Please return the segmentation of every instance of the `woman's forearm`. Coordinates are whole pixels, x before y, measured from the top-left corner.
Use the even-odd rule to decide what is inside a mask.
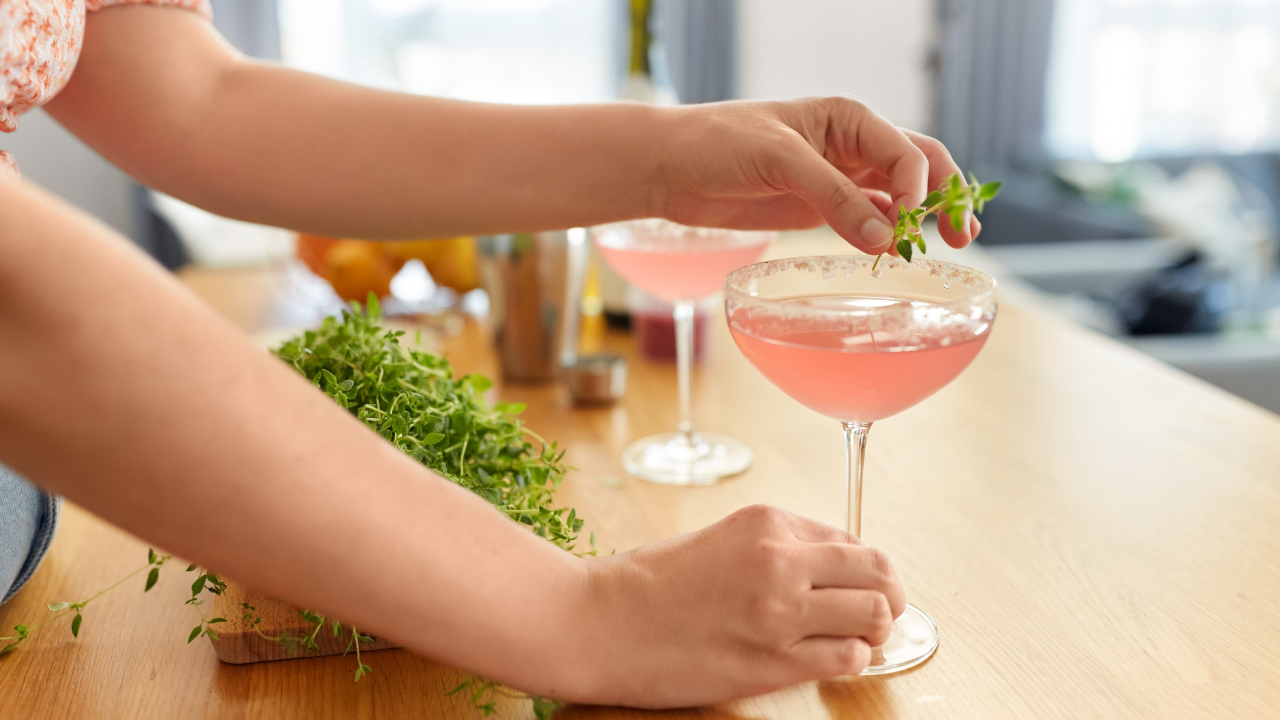
[[[237,57],[196,15],[148,7],[121,7],[90,14],[82,60],[69,86],[47,107],[56,118],[110,160],[145,183],[223,215],[326,234],[378,238],[437,236],[464,233],[555,228],[660,213],[659,159],[663,123],[679,110],[629,104],[559,107],[523,107],[469,103],[374,90]]]
[[[123,240],[59,202],[19,182],[0,178],[0,439],[0,459],[26,476],[151,542],[275,596],[330,614],[432,656],[537,692],[574,694],[560,679],[576,677],[569,655],[549,664],[544,655],[548,641],[576,623],[586,580],[582,562],[527,532],[468,492],[417,465],[315,390],[283,363],[258,350]]]

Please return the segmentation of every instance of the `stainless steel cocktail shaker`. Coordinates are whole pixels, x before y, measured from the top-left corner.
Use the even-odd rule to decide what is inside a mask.
[[[579,310],[588,250],[588,235],[584,228],[567,230],[477,237],[482,287],[489,293],[497,348],[505,379],[519,382],[543,382],[555,379],[563,368],[572,365],[576,359]]]

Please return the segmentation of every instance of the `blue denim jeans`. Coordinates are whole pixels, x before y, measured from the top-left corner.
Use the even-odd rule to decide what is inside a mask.
[[[30,578],[48,550],[55,532],[60,511],[60,498],[37,489],[4,465],[0,463],[0,605],[9,600]]]

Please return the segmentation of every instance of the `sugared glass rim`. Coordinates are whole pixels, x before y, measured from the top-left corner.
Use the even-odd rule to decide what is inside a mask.
[[[778,314],[835,317],[857,317],[894,312],[889,306],[882,308],[853,307],[846,309],[793,304],[793,297],[771,299],[751,294],[740,287],[748,281],[767,277],[792,268],[836,272],[852,266],[853,270],[869,272],[877,257],[870,255],[828,255],[786,258],[759,262],[735,270],[726,277],[724,292],[726,305],[747,306]],[[909,263],[898,257],[882,255],[877,270],[924,272],[941,278],[945,284],[956,283],[975,292],[951,300],[929,299],[930,307],[952,313],[964,313],[971,308],[998,304],[999,290],[997,281],[988,274],[969,267],[948,262],[918,258]],[[909,312],[909,307],[895,306]]]
[[[647,232],[650,237],[668,240],[672,244],[693,243],[695,251],[698,244],[713,238],[734,247],[761,245],[771,242],[779,236],[778,230],[745,230],[685,225],[661,218],[641,218],[596,225],[591,228],[591,235],[597,243],[610,248],[642,250],[654,250],[654,247],[639,247],[610,242],[608,237],[619,232]]]

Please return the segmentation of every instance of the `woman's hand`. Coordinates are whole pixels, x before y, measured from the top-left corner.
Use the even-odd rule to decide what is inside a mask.
[[[843,531],[769,506],[753,506],[739,511],[707,528],[615,556],[589,560],[589,600],[579,632],[591,681],[579,701],[649,707],[698,705],[767,692],[790,684],[860,672],[870,661],[870,648],[887,641],[893,620],[905,609],[904,591],[886,556]]]
[[[897,128],[862,103],[847,97],[826,97],[783,102],[732,102],[680,108],[660,158],[664,216],[688,224],[749,229],[764,228],[779,229],[813,227],[825,222],[854,246],[871,253],[888,252],[899,205],[914,210],[949,174],[961,172],[944,146],[933,138]],[[955,232],[947,222],[938,224],[944,240],[954,247],[964,247],[978,234],[981,225],[971,216],[963,231]]]

